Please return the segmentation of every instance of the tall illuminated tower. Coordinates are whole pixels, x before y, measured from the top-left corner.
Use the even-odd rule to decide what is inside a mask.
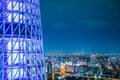
[[[43,50],[42,35],[42,31],[40,19],[40,3],[39,1],[41,0],[0,0],[0,80],[46,80],[45,71],[44,54]]]

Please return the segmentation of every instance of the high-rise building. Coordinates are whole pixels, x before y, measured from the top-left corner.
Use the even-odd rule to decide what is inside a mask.
[[[43,47],[42,36],[42,31],[40,19],[40,0],[0,0],[0,80],[46,80],[45,66],[44,57]]]
[[[46,70],[47,68],[46,72],[47,76],[46,74],[47,77],[47,80],[52,80],[52,62],[48,60],[47,62],[46,60]]]
[[[97,62],[97,56],[95,55],[91,55],[90,58],[90,60],[92,64],[96,64]]]

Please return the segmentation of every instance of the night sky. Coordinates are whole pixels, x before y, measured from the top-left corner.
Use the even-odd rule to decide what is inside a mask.
[[[120,51],[120,0],[41,0],[41,15],[43,31],[43,37],[44,47],[45,53],[56,53],[60,52],[65,53],[71,53],[83,51],[85,52],[108,53],[119,53]]]

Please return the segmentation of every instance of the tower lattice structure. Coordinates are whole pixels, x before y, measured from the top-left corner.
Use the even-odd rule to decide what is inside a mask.
[[[46,80],[45,66],[44,57],[43,47],[42,36],[41,17],[40,14],[40,0],[0,0],[0,80]]]

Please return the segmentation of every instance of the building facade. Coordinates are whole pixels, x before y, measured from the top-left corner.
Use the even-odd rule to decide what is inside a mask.
[[[45,66],[44,57],[43,47],[42,36],[42,32],[40,12],[40,0],[0,0],[0,80],[46,80]]]
[[[52,69],[52,62],[48,60],[47,62],[46,60],[46,72],[47,80],[52,80],[52,72],[53,74]]]

